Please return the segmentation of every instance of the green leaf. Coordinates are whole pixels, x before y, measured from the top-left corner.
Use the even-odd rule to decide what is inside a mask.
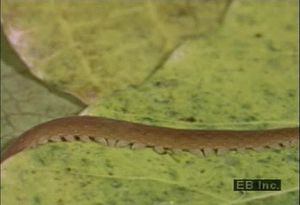
[[[107,95],[113,91],[127,88],[130,84],[139,84],[132,88],[116,92],[92,105],[84,112],[120,119],[172,127],[193,128],[215,128],[254,129],[298,125],[297,112],[297,56],[297,14],[296,3],[292,1],[251,1],[243,0],[235,2],[221,30],[213,35],[182,41],[180,46],[169,51],[160,48],[155,54],[150,46],[149,54],[142,45],[152,45],[147,41],[143,44],[130,38],[128,42],[140,46],[135,53],[141,60],[133,63],[123,53],[127,60],[119,61],[107,52],[107,61],[100,61],[110,69],[87,75],[80,61],[88,59],[90,55],[78,56],[78,50],[82,52],[93,47],[95,35],[88,35],[91,39],[80,41],[80,45],[90,45],[75,48],[65,43],[66,39],[64,29],[74,28],[75,24],[63,28],[57,20],[75,22],[78,27],[74,35],[92,33],[87,23],[92,16],[81,14],[87,8],[91,8],[90,3],[83,4],[76,14],[75,4],[71,4],[63,11],[55,1],[51,7],[42,2],[28,6],[18,6],[21,1],[10,1],[6,0],[3,7],[5,28],[12,41],[20,39],[15,46],[21,56],[35,74],[90,102],[100,95]],[[19,154],[6,161],[1,168],[1,201],[5,204],[50,204],[137,204],[182,205],[238,204],[289,205],[298,204],[298,149],[266,150],[260,153],[249,151],[242,153],[231,152],[223,156],[212,156],[201,158],[188,153],[160,155],[149,149],[135,150],[105,147],[91,143],[76,143],[48,144]],[[282,192],[232,192],[233,178],[278,178],[282,180]],[[128,17],[118,18],[126,24],[120,25],[121,33],[127,34],[125,25],[135,25],[139,18]],[[155,46],[163,41],[152,29],[148,38]],[[112,49],[117,52],[124,40],[115,41],[115,36],[106,35],[107,40],[120,44]],[[138,66],[140,74],[133,73],[131,65]],[[40,59],[39,63],[45,62],[45,67],[40,67],[33,62]],[[110,71],[117,74],[111,78],[105,73]],[[168,42],[174,43],[179,37],[174,36]],[[157,56],[171,53],[159,61]],[[30,20],[34,12],[37,22]],[[93,76],[98,79],[94,88]],[[124,67],[121,71],[117,68],[124,63]],[[50,36],[57,41],[53,45]],[[122,78],[123,74],[133,82]],[[15,13],[9,15],[13,6]],[[95,15],[95,20],[98,16],[96,12],[89,12]],[[63,75],[69,79],[56,78]],[[110,7],[109,11],[114,11],[115,7]],[[26,44],[32,46],[30,52]],[[116,8],[117,16],[120,10]],[[204,10],[211,11],[204,6]],[[102,87],[97,86],[100,81]],[[69,11],[74,13],[68,16]]]
[[[294,127],[299,125],[298,112],[298,74],[297,19],[298,13],[296,1],[243,1],[235,1],[221,30],[212,35],[188,41],[176,50],[159,70],[143,85],[122,91],[106,98],[100,98],[97,103],[91,104],[83,114],[89,114],[153,125],[180,128],[203,129],[254,129],[265,128]]]
[[[55,143],[41,146],[18,155],[6,161],[1,167],[2,184],[1,185],[2,203],[7,205],[20,204],[24,205],[35,204],[51,205],[56,204],[77,204],[130,205],[134,204],[145,205],[151,204],[172,205],[251,204],[278,205],[284,204],[288,205],[297,204],[298,194],[298,168],[297,149],[289,149],[277,151],[266,151],[259,153],[250,151],[243,153],[230,153],[225,156],[211,156],[203,158],[187,153],[160,155],[150,149],[132,150],[125,148],[115,148],[99,145],[95,143],[85,143],[76,142],[72,143]],[[282,180],[282,191],[272,192],[233,192],[233,178],[278,178]]]
[[[10,141],[25,131],[33,126],[52,119],[69,115],[73,115],[79,112],[82,108],[79,103],[64,95],[51,90],[39,81],[38,81],[29,74],[26,67],[10,48],[3,35],[1,33],[1,111],[1,150]]]
[[[142,83],[149,73],[154,72],[169,55],[185,38],[206,33],[217,27],[230,0],[220,0],[212,2],[201,0],[194,1],[184,0],[174,1],[162,0],[148,1],[112,0],[96,1],[98,0],[80,1],[43,1],[38,3],[34,0],[19,1],[3,0],[2,5],[2,16],[4,28],[10,40],[21,57],[37,77],[58,86],[62,89],[75,95],[85,102],[91,102],[96,97],[106,95],[118,90]]]

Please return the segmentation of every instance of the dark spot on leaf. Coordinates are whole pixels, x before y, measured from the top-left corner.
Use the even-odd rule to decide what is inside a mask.
[[[177,112],[173,111],[168,111],[167,114],[169,116],[176,116],[177,114]]]
[[[170,169],[169,172],[169,174],[172,179],[173,180],[177,180],[178,178],[178,174],[176,170]]]
[[[116,188],[120,188],[122,185],[122,183],[118,182],[120,181],[114,180],[111,185],[112,185],[112,187]]]
[[[256,38],[260,38],[264,36],[260,33],[257,33],[254,35]]]
[[[275,47],[272,41],[267,41],[265,44],[267,48],[271,51],[279,51],[279,49]]]
[[[250,109],[251,107],[251,105],[249,104],[243,104],[240,106],[244,109]]]
[[[154,86],[159,87],[173,87],[177,86],[178,83],[176,79],[168,79],[170,80],[158,81],[154,82]]]
[[[89,160],[85,158],[82,158],[81,161],[84,165],[88,164]]]
[[[39,157],[38,156],[37,160],[40,164],[45,165],[46,165],[46,164],[43,158]]]
[[[107,168],[111,168],[112,170],[113,166],[110,161],[111,160],[106,159],[105,161],[105,165]]]
[[[89,182],[84,182],[80,183],[81,187],[85,187],[91,183]]]
[[[285,26],[285,29],[289,31],[292,30],[294,30],[295,27],[293,26],[295,25],[289,24]]]
[[[57,202],[57,205],[64,205],[63,199],[59,199]]]
[[[287,158],[288,160],[298,162],[298,156],[294,154],[289,154],[288,156],[287,154]]]
[[[35,196],[33,199],[33,204],[38,205],[42,204],[41,203],[41,200],[39,196]]]
[[[264,95],[270,96],[268,97],[274,96],[274,93],[271,91],[267,89],[264,89],[263,91]]]
[[[175,191],[184,192],[186,191],[186,188],[184,187],[177,187],[176,186]]]
[[[289,97],[294,97],[295,96],[297,92],[294,90],[288,90],[288,93],[287,93]]]
[[[187,160],[186,162],[185,160],[185,164],[190,165],[190,164],[194,164],[195,163],[191,160]]]
[[[250,116],[248,116],[243,119],[246,121],[251,121],[249,122],[257,120],[257,117],[252,115]]]
[[[142,119],[149,122],[153,122],[154,120],[152,118],[148,117],[142,117]]]
[[[238,118],[237,117],[233,115],[229,115],[229,118],[234,120]]]
[[[154,85],[159,87],[159,85],[160,87],[162,83],[159,81],[158,81],[154,83]]]
[[[192,122],[196,122],[196,119],[195,118],[191,116],[192,117],[182,118],[179,120],[183,121]]]
[[[121,111],[125,113],[128,112],[127,108],[123,107],[122,106]]]

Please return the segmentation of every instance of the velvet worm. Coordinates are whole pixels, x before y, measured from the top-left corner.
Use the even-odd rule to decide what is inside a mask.
[[[126,146],[131,146],[131,148],[152,147],[158,152],[162,153],[168,151],[182,150],[201,154],[205,156],[211,153],[219,154],[229,150],[257,149],[266,148],[275,148],[288,147],[294,145],[298,142],[299,132],[297,127],[291,128],[272,129],[260,130],[196,130],[178,129],[150,126],[137,123],[115,120],[100,117],[82,116],[75,116],[63,118],[53,120],[36,126],[27,131],[14,141],[4,152],[1,157],[1,162],[5,161],[9,157],[28,148],[54,141],[73,141],[77,140],[84,141],[95,141],[106,145],[119,147]]]

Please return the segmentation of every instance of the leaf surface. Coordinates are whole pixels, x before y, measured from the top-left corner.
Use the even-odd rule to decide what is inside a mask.
[[[260,153],[251,151],[243,153],[230,153],[224,156],[211,156],[203,158],[187,153],[160,155],[150,149],[134,150],[123,148],[104,147],[94,143],[85,143],[75,142],[73,143],[55,143],[41,146],[17,155],[5,162],[1,169],[2,183],[1,187],[3,204],[17,204],[21,201],[23,205],[32,204],[41,204],[45,205],[60,204],[103,204],[107,205],[114,204],[120,205],[127,204],[135,204],[146,205],[150,204],[171,205],[250,204],[258,204],[271,205],[282,204],[291,205],[296,203],[298,197],[297,192],[298,188],[297,169],[298,160],[296,156],[297,148],[277,151],[267,150]],[[278,178],[282,180],[282,192],[233,192],[233,178]]]
[[[229,0],[219,0],[212,2],[201,0],[194,1],[182,0],[172,2],[165,0],[148,1],[110,0],[99,1],[95,0],[84,1],[39,1],[38,4],[35,0],[19,1],[4,0],[2,4],[3,10],[2,16],[4,28],[10,40],[21,57],[30,68],[33,74],[39,78],[55,85],[66,91],[71,93],[88,103],[99,97],[111,94],[115,91],[142,83],[150,73],[155,72],[160,65],[185,38],[199,35],[210,31],[217,27],[221,18],[227,7]]]
[[[76,100],[69,98],[65,95],[60,94],[55,91],[51,90],[40,82],[33,78],[28,72],[26,67],[15,54],[9,46],[2,34],[1,37],[1,149],[6,146],[9,142],[28,129],[43,122],[60,117],[77,114],[83,107]]]
[[[250,129],[288,127],[294,127],[299,125],[298,112],[298,76],[297,57],[298,50],[297,43],[298,39],[297,30],[297,1],[249,1],[243,0],[234,2],[222,28],[210,36],[188,41],[176,50],[165,63],[163,67],[146,82],[140,86],[121,91],[110,97],[98,99],[97,103],[92,103],[83,114],[89,114],[153,125],[178,128],[201,129]]]
[[[209,36],[181,40],[181,34],[189,29],[170,28],[165,25],[165,29],[174,33],[174,37],[168,36],[165,46],[162,32],[158,34],[152,30],[158,31],[157,20],[150,20],[143,3],[141,13],[137,8],[129,9],[125,6],[125,14],[114,4],[109,5],[109,15],[116,14],[116,20],[105,22],[90,21],[93,14],[95,20],[106,13],[97,14],[99,7],[91,6],[94,1],[89,1],[78,10],[74,4],[59,4],[55,1],[37,4],[33,1],[27,1],[29,6],[24,6],[18,1],[4,1],[4,24],[10,38],[20,55],[38,77],[74,94],[86,102],[94,102],[84,113],[162,126],[188,128],[206,128],[255,129],[298,125],[297,112],[297,44],[296,3],[292,1],[270,1],[266,2],[241,0],[235,2],[221,30]],[[160,155],[149,149],[135,150],[105,147],[90,143],[57,143],[43,146],[19,154],[7,161],[1,169],[1,199],[4,204],[50,204],[155,204],[164,205],[255,204],[298,204],[298,149],[266,150],[260,153],[248,151],[244,153],[230,153],[223,156],[212,156],[203,158],[187,153],[168,155]],[[282,192],[249,192],[241,193],[232,191],[232,182],[233,178],[278,178],[282,180]],[[145,42],[135,36],[124,39],[120,34],[109,29],[100,47],[95,46],[99,41],[98,36],[93,34],[106,23],[110,26],[118,26],[124,36],[131,36],[136,25],[147,24],[139,34],[148,33]],[[112,51],[102,51],[103,44],[112,42]],[[168,16],[168,12],[161,12],[163,22],[168,22]],[[38,21],[30,21],[33,12],[38,17]],[[92,8],[88,16],[81,12]],[[106,69],[97,70],[99,65],[104,65]],[[176,43],[181,41],[180,46],[171,49]],[[96,67],[86,66],[94,61]],[[162,44],[163,48],[155,50],[156,46]],[[126,61],[115,57],[119,55],[123,56]],[[96,72],[90,72],[88,68],[95,68]],[[101,98],[97,97],[110,95],[113,91],[112,96]],[[15,15],[10,12],[13,5]],[[79,34],[78,41],[72,40]],[[208,14],[211,10],[204,7]],[[98,57],[104,53],[105,58]],[[210,20],[204,22],[216,22]]]

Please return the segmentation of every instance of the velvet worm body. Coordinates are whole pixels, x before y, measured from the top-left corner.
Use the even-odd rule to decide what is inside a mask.
[[[13,155],[25,149],[53,141],[73,141],[77,140],[86,141],[93,141],[112,146],[131,146],[132,148],[147,147],[151,147],[159,152],[163,152],[167,150],[178,150],[189,151],[195,153],[201,153],[205,156],[212,152],[217,154],[229,150],[252,149],[258,149],[266,147],[275,148],[290,146],[297,143],[299,134],[298,128],[289,128],[262,130],[209,130],[192,130],[157,127],[123,121],[108,119],[100,117],[80,116],[62,118],[53,120],[36,126],[27,131],[18,138],[6,149],[1,157],[1,162]]]

